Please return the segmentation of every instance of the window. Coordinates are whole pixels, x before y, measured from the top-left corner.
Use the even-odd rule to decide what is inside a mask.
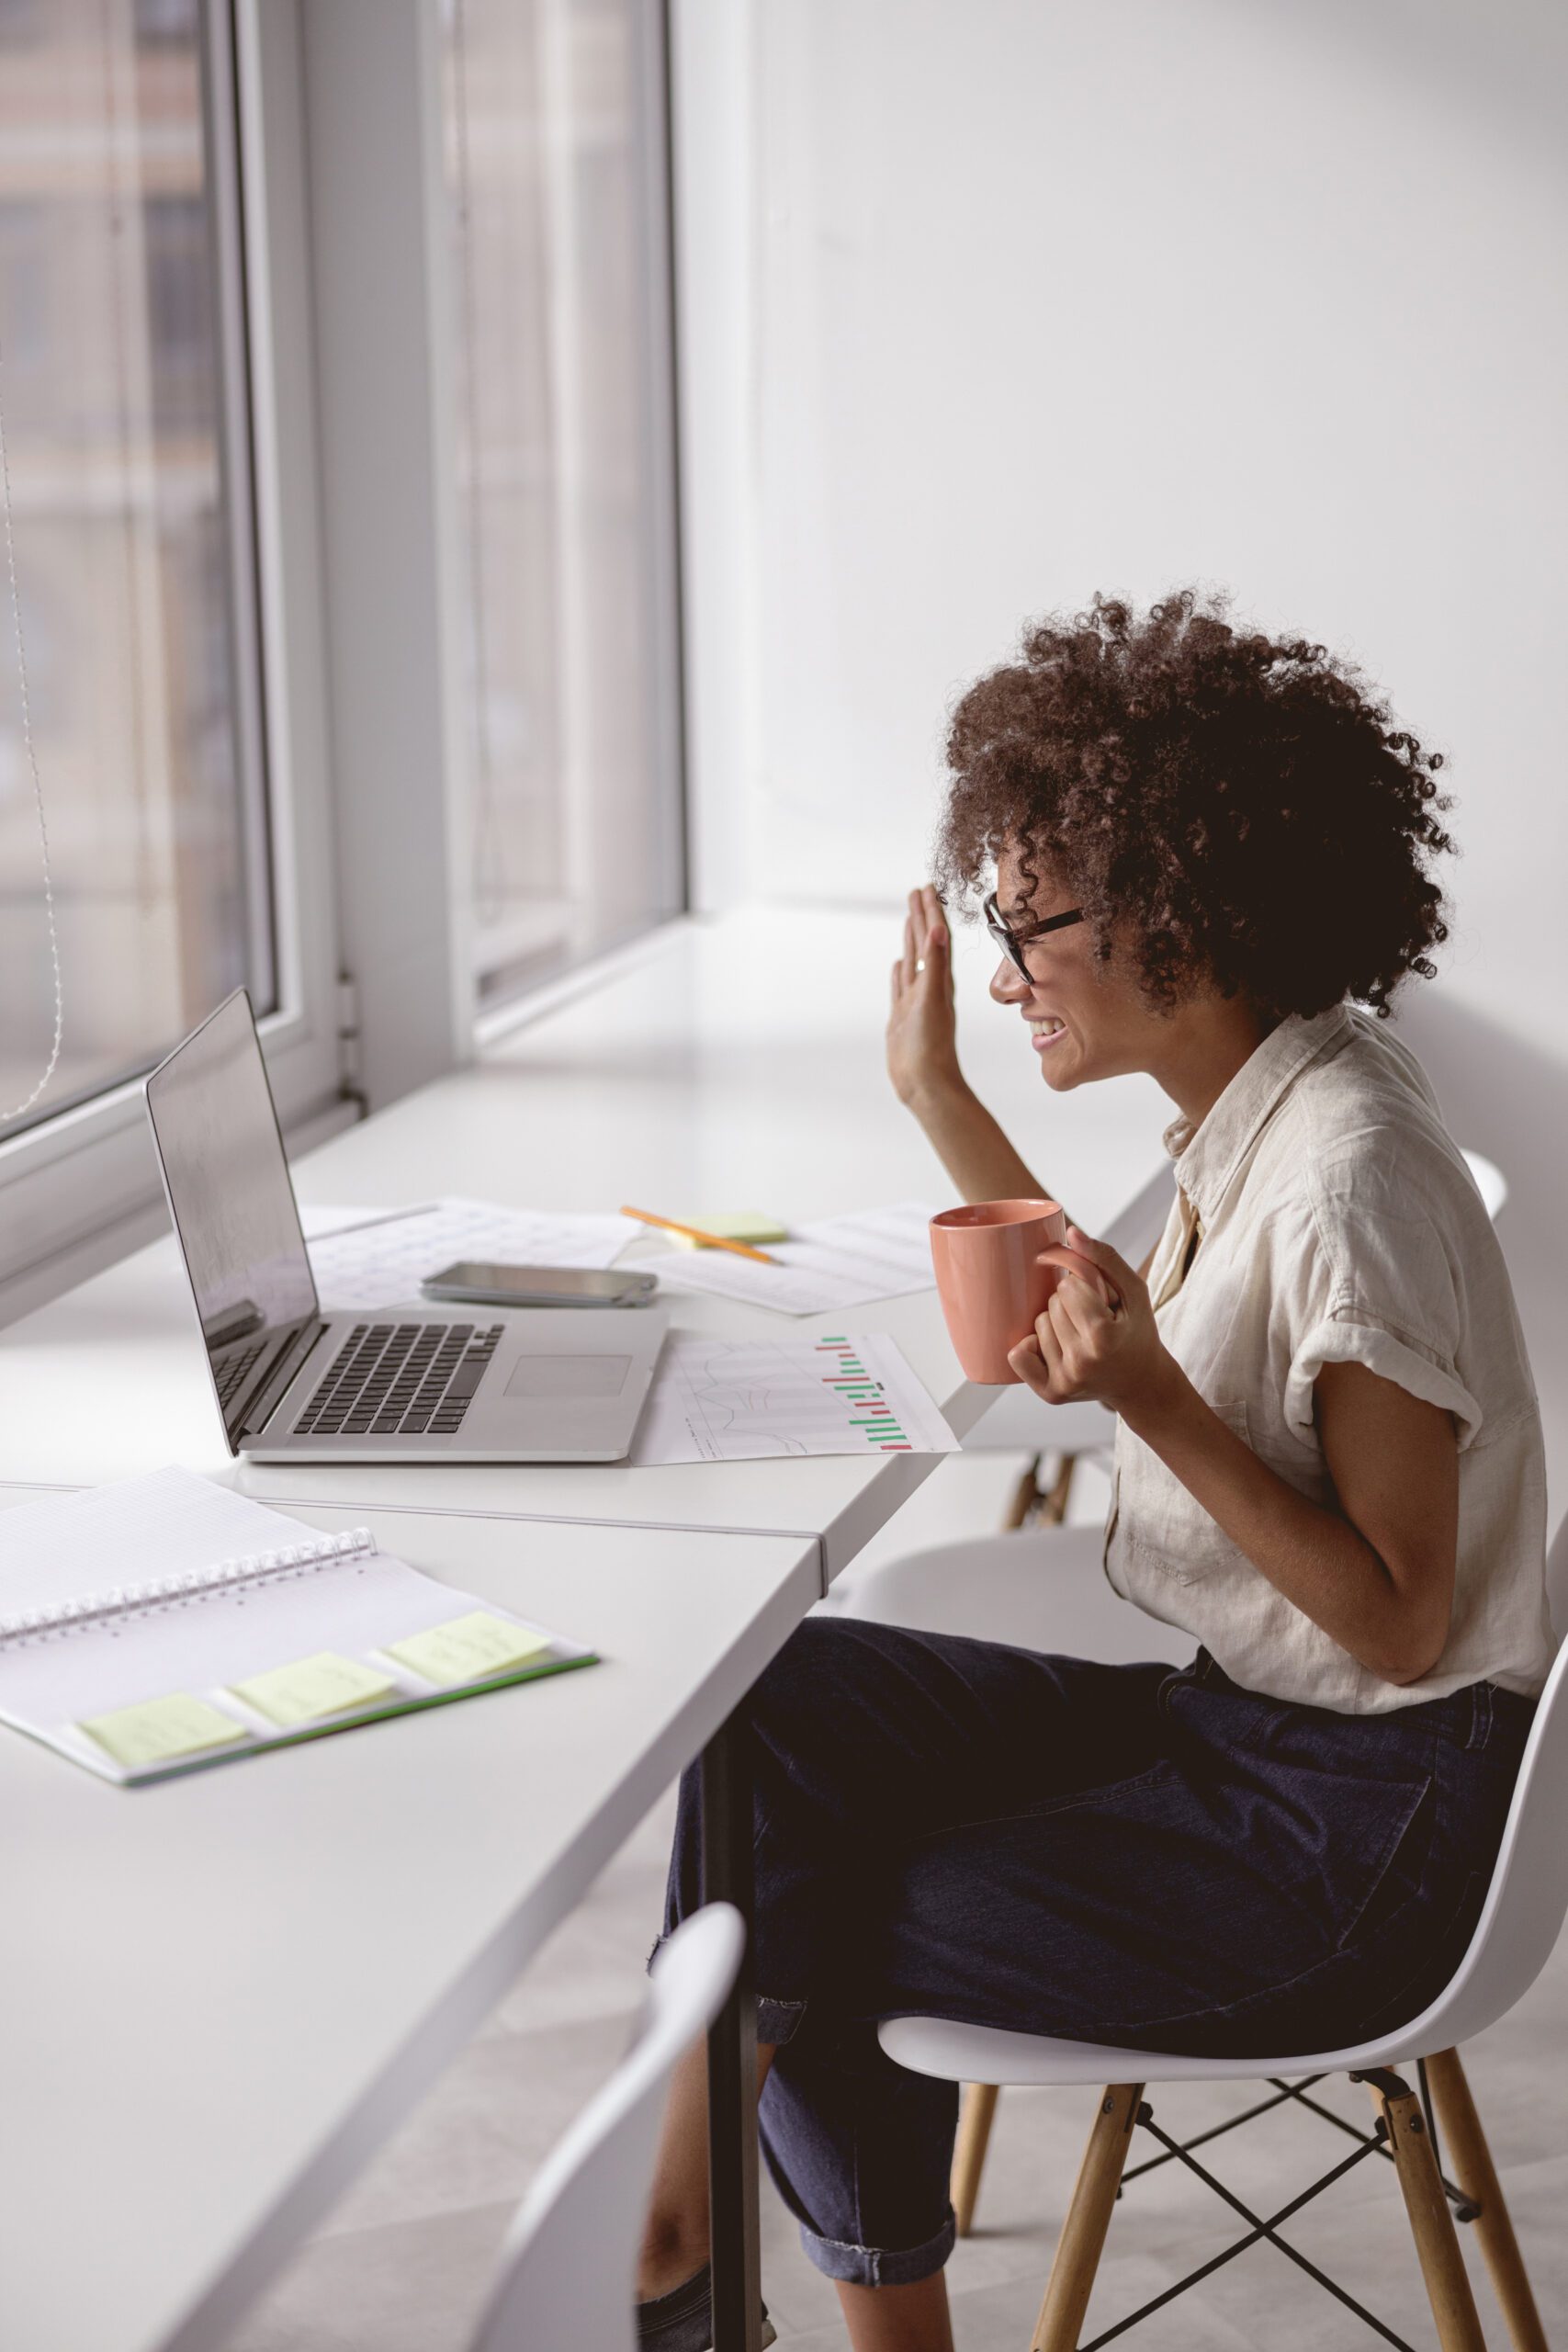
[[[220,269],[238,275],[236,183],[231,72],[226,40],[209,55],[205,11],[193,0],[100,10],[68,0],[0,8],[0,357],[34,738],[49,818],[65,1007],[63,1053],[51,1085],[25,1119],[0,1127],[0,1141],[147,1067],[242,980],[264,1013],[276,1002],[255,647],[238,620],[253,545],[241,308],[220,300]],[[47,1059],[54,1013],[35,811],[25,750],[8,598],[0,577],[0,1106],[24,1097]]]
[[[683,903],[662,12],[644,0],[448,0],[446,20],[446,168],[454,226],[459,481],[467,637],[477,989],[482,1005],[676,912]]]
[[[250,987],[286,1132],[313,1137],[459,1058],[479,1011],[680,911],[684,889],[664,11],[660,0],[441,0],[364,11],[212,0],[0,0],[0,360],[34,739],[48,816],[66,1009],[61,1067],[25,1116],[0,1123],[0,1321],[155,1229],[158,1180],[134,1080],[239,982]],[[4,570],[0,567],[0,1109],[22,1100],[47,1061],[54,1018],[46,910]],[[452,662],[454,616],[466,631],[467,664]]]

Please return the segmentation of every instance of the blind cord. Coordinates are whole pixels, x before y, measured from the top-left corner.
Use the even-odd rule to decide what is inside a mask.
[[[22,621],[14,543],[12,492],[5,430],[4,403],[0,397],[0,490],[3,493],[5,544],[15,636],[24,747],[32,786],[39,835],[47,932],[53,985],[54,1012],[52,1040],[47,1064],[32,1091],[18,1104],[0,1112],[0,1125],[22,1116],[39,1098],[54,1075],[61,1057],[63,1029],[63,989],[46,813],[33,737]]]

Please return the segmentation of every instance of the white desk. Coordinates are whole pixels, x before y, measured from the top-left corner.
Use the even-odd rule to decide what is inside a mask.
[[[762,910],[662,933],[633,968],[496,1046],[477,1066],[406,1099],[304,1159],[295,1172],[302,1199],[389,1204],[455,1191],[538,1207],[615,1208],[624,1199],[671,1216],[752,1206],[796,1219],[903,1197],[949,1198],[950,1183],[882,1074],[881,1019],[897,928],[886,917]],[[73,1484],[126,1476],[169,1460],[231,1476],[173,1240],[143,1251],[0,1335],[0,1478]],[[450,1508],[618,1524],[809,1534],[821,1540],[824,1581],[838,1573],[931,1469],[931,1456],[877,1463],[852,1457],[649,1468],[523,1465],[508,1468],[251,1467],[231,1474],[260,1497]],[[1168,1107],[1149,1080],[1117,1080],[1060,1102],[1045,1091],[1017,1017],[986,1002],[982,983],[994,960],[988,949],[960,959],[965,1068],[1042,1174],[1091,1227],[1104,1225],[1150,1174]],[[962,1382],[932,1291],[840,1312],[852,1329],[891,1331],[962,1437],[988,1399]],[[678,1326],[737,1333],[810,1327],[712,1297],[671,1293]]]
[[[41,2228],[25,2275],[43,2313],[51,2266],[69,2324],[6,2334],[28,2352],[141,2352],[199,2299],[167,2343],[178,2352],[211,2344],[211,2315],[253,2288],[591,1875],[660,1785],[707,1742],[719,1861],[741,1901],[750,1816],[730,1743],[712,1735],[810,1602],[931,1470],[932,1456],[680,1466],[234,1469],[225,1454],[182,1270],[165,1240],[0,1334],[0,1485],[98,1482],[175,1460],[318,1517],[400,1511],[408,1552],[485,1589],[531,1521],[529,1561],[590,1561],[618,1598],[602,1638],[572,1601],[518,1589],[518,1605],[631,1661],[642,1628],[657,1668],[621,1724],[605,1668],[533,1691],[511,1713],[498,1698],[446,1712],[438,1736],[469,1761],[450,1780],[433,1773],[427,1724],[396,1725],[125,1800],[8,1741],[0,1762],[32,1811],[10,1932],[40,1939],[24,1953],[26,1984],[50,1985],[44,2035],[17,2050],[26,2098],[6,2107],[6,2161],[48,2173],[12,2120],[37,2114],[72,2189],[52,2239]],[[886,917],[764,910],[671,928],[618,976],[495,1045],[473,1068],[407,1099],[301,1160],[295,1176],[303,1200],[391,1204],[454,1191],[542,1208],[639,1205],[674,1216],[753,1206],[792,1220],[908,1197],[950,1198],[949,1182],[883,1077],[880,1024],[898,924]],[[135,1925],[180,1915],[194,1883],[227,1896],[210,1970],[177,1963],[210,2066],[254,2070],[212,2169],[211,2208],[198,2160],[186,2222],[160,2212],[191,2275],[164,2278],[155,2248],[104,2240],[115,2177],[95,2167],[94,2128],[131,2170],[145,2062],[109,1987],[134,1971],[138,1998],[164,2004],[148,2051],[177,2048],[183,2019],[139,1940],[115,1959],[124,1931],[96,1893],[96,1837],[104,1840],[104,1886]],[[988,948],[958,955],[965,1069],[1040,1174],[1091,1228],[1105,1224],[1149,1175],[1168,1107],[1147,1080],[1119,1080],[1062,1103],[1045,1091],[1018,1021],[984,1001]],[[754,2302],[734,2286],[756,2250],[745,1991],[712,2040],[719,2338],[733,2345],[754,2330]],[[988,1399],[960,1379],[932,1291],[840,1313],[851,1329],[891,1331],[963,1436]],[[503,1800],[542,1766],[547,1722],[579,1758],[581,1800],[537,1822]],[[676,1294],[676,1325],[739,1334],[792,1328],[763,1310]],[[277,2053],[295,2047],[326,2066],[257,2064],[235,2020],[264,2016],[276,1974],[304,2001],[267,2027]],[[386,1866],[411,1833],[434,1876],[475,1890],[449,1928],[426,1876]],[[97,2017],[89,2064],[75,2061],[55,1995],[74,1986]],[[322,1915],[337,1941],[330,1993],[315,1984],[309,1934]],[[191,2074],[170,2128],[210,2131],[213,2110]],[[442,1849],[458,1818],[484,1862],[469,1873]],[[230,2002],[225,1969],[250,1966],[254,1939],[269,1969]],[[222,2188],[254,2138],[259,2151],[243,2196]],[[135,2300],[80,2306],[115,2278]],[[367,1934],[339,1883],[366,1891]],[[583,1726],[605,1723],[603,1757]],[[752,1606],[752,1562],[769,1597]]]
[[[815,1547],[807,1543],[377,1514],[380,1540],[415,1564],[602,1648],[601,1666],[133,1792],[112,1787],[17,1735],[0,1736],[0,2344],[21,2352],[212,2352],[246,2302],[487,2012],[663,1788],[713,1735],[817,1595]],[[321,1510],[310,1523],[336,1530],[358,1514]]]

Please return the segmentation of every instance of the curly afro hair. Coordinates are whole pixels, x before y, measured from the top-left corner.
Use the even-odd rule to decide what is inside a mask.
[[[1454,845],[1437,816],[1450,805],[1433,779],[1443,759],[1391,725],[1391,712],[1350,663],[1317,644],[1235,630],[1224,616],[1230,598],[1184,589],[1152,605],[1141,622],[1126,602],[1097,594],[1089,612],[1048,617],[1026,629],[1020,660],[997,669],[963,694],[952,715],[946,750],[952,782],[937,840],[936,881],[951,901],[971,904],[1001,851],[1016,851],[1027,888],[1047,872],[1083,909],[1101,962],[1118,943],[1134,956],[1146,1000],[1166,1010],[1201,988],[1243,998],[1269,1018],[1316,1013],[1349,996],[1386,1017],[1391,995],[1406,974],[1434,975],[1427,950],[1446,938],[1442,893],[1427,869]]]

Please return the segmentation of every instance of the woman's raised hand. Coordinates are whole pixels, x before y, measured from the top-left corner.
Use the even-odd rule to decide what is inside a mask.
[[[892,965],[890,1010],[886,1032],[886,1057],[889,1078],[901,1102],[917,1109],[922,1101],[960,1083],[950,938],[943,907],[935,888],[928,885],[909,892],[902,956]]]
[[[969,1202],[1046,1195],[996,1121],[965,1083],[958,1061],[950,933],[942,900],[933,887],[926,886],[909,893],[902,956],[892,966],[890,1007],[886,1033],[886,1062],[891,1081],[901,1102],[914,1113],[963,1200]]]

